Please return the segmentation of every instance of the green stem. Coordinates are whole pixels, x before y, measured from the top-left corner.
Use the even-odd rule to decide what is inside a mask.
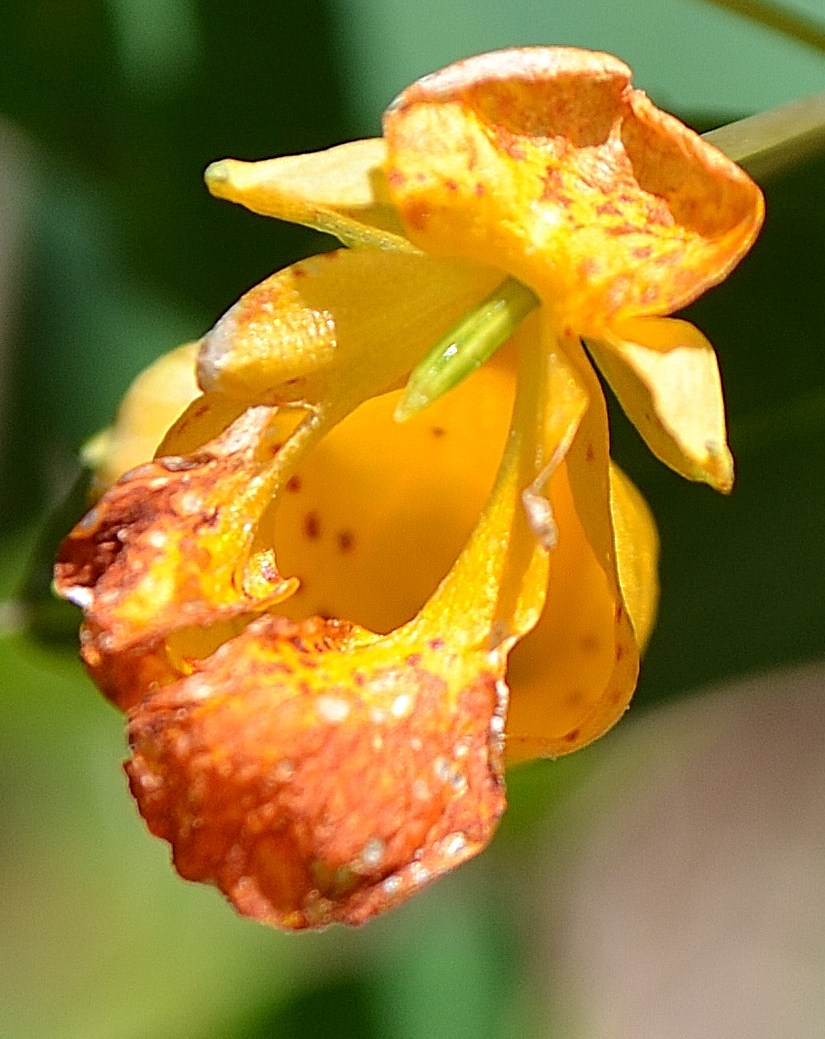
[[[757,179],[761,179],[801,160],[825,147],[825,92],[734,122],[704,134],[704,139],[738,163]]]

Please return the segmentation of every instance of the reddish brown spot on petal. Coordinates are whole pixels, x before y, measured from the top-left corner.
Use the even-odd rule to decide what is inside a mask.
[[[321,526],[321,518],[317,512],[312,511],[305,514],[303,521],[303,530],[306,537],[311,540],[318,540],[321,536],[322,527]]]
[[[287,481],[285,485],[286,490],[292,493],[297,493],[301,488],[301,479],[299,475],[293,474]]]
[[[446,435],[446,429],[440,426],[431,426],[430,431],[432,436],[438,439]]]
[[[584,281],[590,280],[599,272],[600,268],[599,261],[593,257],[587,257],[580,262],[578,266],[578,276]]]
[[[554,166],[548,166],[543,173],[541,178],[542,184],[542,190],[541,199],[544,201],[555,198],[560,191],[564,188],[564,179],[559,169]]]
[[[424,231],[428,223],[430,214],[430,209],[427,204],[414,201],[405,205],[403,209],[403,217],[406,224],[420,232]]]
[[[353,532],[349,530],[343,530],[338,532],[337,537],[337,544],[339,551],[346,554],[353,550],[355,543],[355,538]]]
[[[517,162],[524,160],[526,156],[526,151],[525,146],[519,135],[510,131],[504,124],[494,125],[493,130],[498,148],[507,154],[513,160]]]
[[[266,581],[273,582],[280,580],[280,575],[276,567],[273,559],[269,556],[264,556],[259,563],[259,570],[260,574]]]

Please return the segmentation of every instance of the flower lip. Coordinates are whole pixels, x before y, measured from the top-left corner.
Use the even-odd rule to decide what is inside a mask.
[[[336,921],[358,925],[472,855],[488,842],[504,807],[499,719],[504,707],[502,685],[480,660],[475,668],[455,659],[449,647],[424,640],[410,662],[411,643],[388,645],[386,653],[368,634],[336,622],[316,618],[297,624],[271,614],[256,621],[211,656],[194,673],[135,706],[129,716],[133,757],[126,767],[132,790],[152,831],[172,843],[176,866],[185,878],[215,882],[244,915],[289,928],[321,927]]]

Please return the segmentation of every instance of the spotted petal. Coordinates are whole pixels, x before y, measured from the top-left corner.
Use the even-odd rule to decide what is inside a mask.
[[[427,251],[501,266],[536,291],[544,305],[555,310],[560,323],[597,336],[603,324],[620,317],[667,313],[687,303],[726,275],[751,244],[762,222],[763,206],[759,189],[737,166],[630,86],[630,69],[610,55],[565,48],[524,48],[473,57],[423,79],[404,91],[385,116],[390,192],[413,242]]]
[[[246,410],[219,437],[189,456],[166,456],[126,473],[97,503],[63,542],[54,573],[57,592],[84,608],[85,622],[81,637],[83,656],[99,686],[123,709],[148,694],[158,682],[168,682],[188,667],[188,655],[203,656],[262,610],[289,597],[297,583],[279,575],[271,547],[259,547],[255,540],[258,521],[268,505],[279,476],[277,445],[286,437],[282,417],[266,406]]]
[[[465,311],[485,297],[502,277],[496,271],[449,260],[438,260],[415,253],[367,249],[334,251],[296,264],[274,275],[245,294],[217,323],[202,342],[197,368],[201,388],[240,400],[308,404],[342,416],[364,400],[394,387],[437,339],[445,333]]]
[[[134,755],[127,765],[131,787],[152,832],[172,843],[176,867],[185,878],[215,883],[244,915],[288,929],[319,927],[338,921],[357,925],[412,894],[424,884],[478,852],[488,842],[504,806],[501,760],[502,709],[499,677],[480,654],[458,653],[440,637],[417,639],[404,633],[382,640],[338,622],[307,621],[299,624],[267,615],[201,663],[193,674],[155,694],[131,712],[129,732]]]

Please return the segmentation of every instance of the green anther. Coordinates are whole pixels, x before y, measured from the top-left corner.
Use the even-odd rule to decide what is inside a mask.
[[[401,422],[411,417],[439,398],[478,368],[501,346],[530,312],[538,306],[539,300],[531,290],[514,279],[508,279],[449,331],[414,369],[409,377],[405,392],[394,413],[395,420]]]

